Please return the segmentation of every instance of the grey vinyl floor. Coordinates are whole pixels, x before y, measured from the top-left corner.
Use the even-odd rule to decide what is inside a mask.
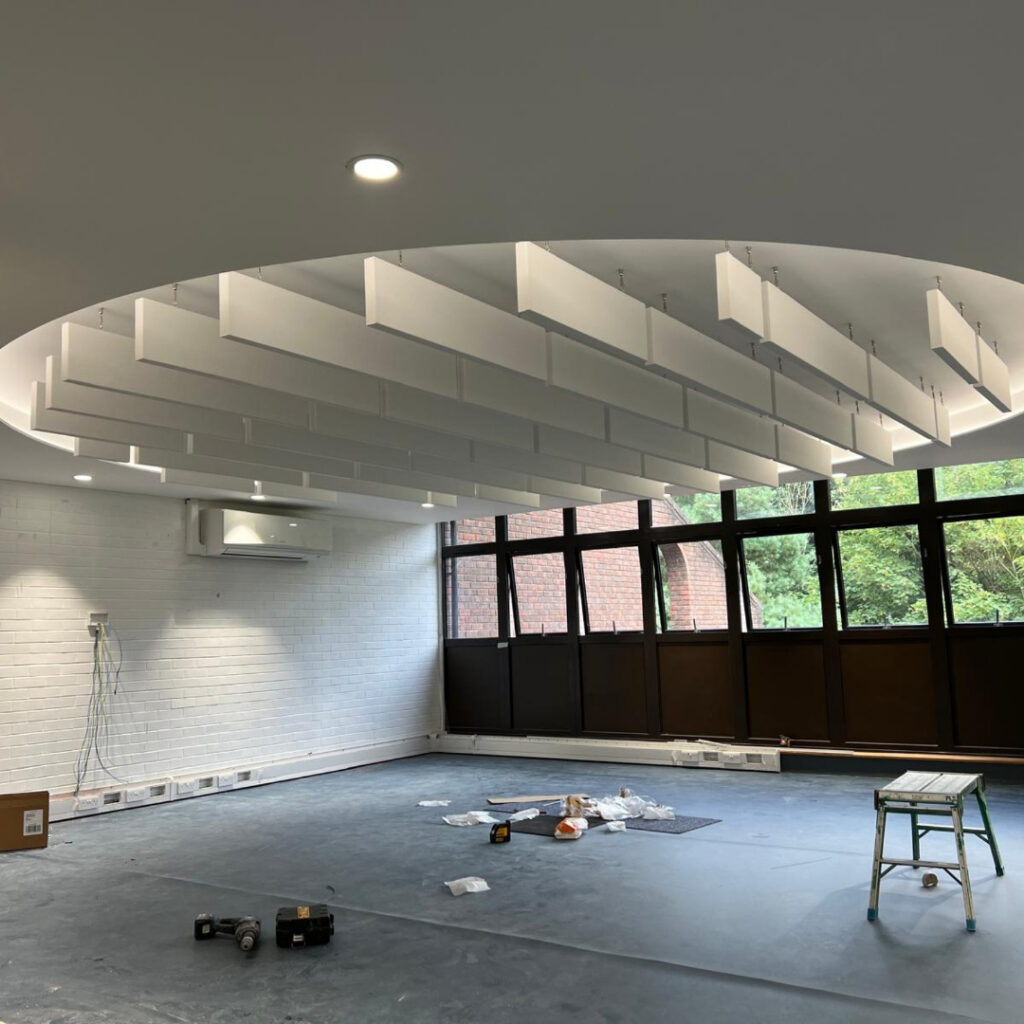
[[[815,1022],[929,1024],[977,1021],[1017,1024],[1024,1019],[1024,786],[992,782],[989,801],[1008,873],[997,880],[984,843],[968,840],[979,931],[966,934],[959,888],[947,877],[926,891],[913,869],[896,869],[883,883],[879,922],[865,922],[873,831],[872,789],[886,780],[871,776],[759,773],[500,758],[431,755],[307,779],[54,825],[48,850],[0,855],[0,1020],[7,1024],[163,1022],[468,1022]],[[451,799],[450,812],[482,809],[486,795],[574,790],[603,796],[623,785],[670,804],[679,812],[723,821],[683,836],[595,830],[576,843],[518,834],[505,846],[489,845],[486,826],[455,828],[441,823],[441,810],[416,807],[418,799]],[[271,934],[278,905],[325,901],[335,910],[337,932],[331,945],[302,951],[278,950]],[[200,912],[261,917],[265,940],[253,954],[243,955],[229,938],[201,944],[192,939],[192,918]],[[442,883],[466,875],[483,876],[492,890],[453,898]],[[926,837],[925,853],[944,860],[950,836]],[[889,849],[909,851],[909,838],[891,826]]]

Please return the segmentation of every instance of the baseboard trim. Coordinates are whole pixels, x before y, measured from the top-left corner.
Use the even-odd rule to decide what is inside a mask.
[[[49,821],[64,821],[156,804],[188,799],[338,771],[349,768],[431,753],[434,749],[434,736],[424,735],[376,744],[362,745],[288,761],[268,762],[253,761],[243,765],[189,772],[146,781],[95,789],[79,795],[63,794],[51,796]]]
[[[778,748],[706,742],[677,741],[669,742],[525,736],[517,737],[476,734],[443,734],[434,741],[435,752],[497,756],[525,757],[705,768],[778,772],[780,768]]]

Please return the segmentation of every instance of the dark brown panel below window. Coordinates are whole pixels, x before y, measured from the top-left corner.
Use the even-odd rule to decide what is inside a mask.
[[[505,729],[506,725],[502,712],[498,657],[500,653],[495,645],[449,646],[445,648],[445,692],[448,727],[452,729],[472,729],[491,732]]]
[[[825,741],[828,736],[823,650],[820,642],[773,641],[746,644],[746,656],[750,729],[752,738],[775,739],[782,734],[796,741]]]
[[[572,650],[568,641],[563,644],[514,644],[511,649],[512,727],[515,731],[568,733],[578,729],[578,713],[573,706],[573,689],[570,682],[569,660]]]
[[[957,743],[962,746],[983,747],[1024,748],[1024,683],[1020,669],[1024,662],[1024,636],[1015,631],[1014,635],[998,636],[972,636],[954,632],[949,636],[953,681]]]
[[[728,644],[685,643],[681,644],[659,644],[658,657],[661,703],[661,728],[663,733],[673,735],[727,737],[733,735],[731,656]]]
[[[876,642],[841,642],[840,652],[846,731],[848,742],[937,745],[936,715],[929,641],[908,643]]]
[[[586,732],[641,734],[647,733],[643,645],[639,642],[611,644],[588,643],[581,646],[581,681],[583,697],[583,727]]]

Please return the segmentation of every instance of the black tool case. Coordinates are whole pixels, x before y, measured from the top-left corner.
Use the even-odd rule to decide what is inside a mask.
[[[283,907],[278,910],[276,916],[276,943],[279,948],[298,948],[329,943],[334,931],[334,916],[326,905],[308,905],[293,907]]]

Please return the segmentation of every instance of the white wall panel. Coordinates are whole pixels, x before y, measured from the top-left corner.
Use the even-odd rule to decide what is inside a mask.
[[[740,481],[768,486],[779,486],[778,466],[775,462],[713,441],[708,441],[708,463],[716,472],[729,475]]]
[[[82,457],[95,458],[107,461],[118,462],[129,462],[131,455],[131,446],[112,442],[98,441],[86,438],[75,438],[74,445],[74,455]]]
[[[589,486],[641,498],[659,499],[665,496],[664,483],[593,466],[586,466],[584,472],[584,483]]]
[[[563,502],[595,504],[602,502],[602,493],[601,489],[538,476],[530,476],[530,489],[542,496],[541,507],[547,508],[560,507]],[[554,504],[551,499],[556,499]]]
[[[472,442],[472,458],[474,462],[487,463],[521,472],[578,484],[582,483],[583,467],[577,462],[542,453],[532,452],[479,442]]]
[[[327,402],[367,412],[379,412],[379,383],[364,375],[331,366],[324,365],[220,337],[219,320],[141,297],[135,304],[135,355],[138,360],[286,393],[315,401]]]
[[[757,273],[727,251],[716,254],[715,261],[719,320],[730,320],[760,338],[764,336],[764,315],[761,279]]]
[[[627,364],[622,360],[555,333],[548,333],[550,365],[549,384],[676,427],[683,426],[683,398],[681,385],[640,367]]]
[[[208,488],[233,491],[244,496],[250,494],[253,482],[245,477],[237,477],[225,476],[193,470],[185,470],[174,468],[167,468],[162,471],[161,479],[164,483],[187,487]],[[330,491],[283,483],[267,479],[261,482],[265,496],[270,499],[307,501],[323,503],[336,503],[337,493]]]
[[[539,508],[541,498],[535,493],[526,492],[484,484],[480,484],[446,476],[412,471],[402,471],[378,466],[360,465],[359,478],[385,483],[422,488],[428,490],[437,490],[461,496],[517,505],[527,508]]]
[[[516,243],[516,275],[519,313],[525,318],[581,341],[603,348],[614,355],[640,364],[646,359],[646,330],[644,304],[618,288],[592,276],[532,242]]]
[[[257,455],[245,460],[222,458],[201,454],[161,451],[155,449],[139,448],[138,455],[143,464],[158,466],[168,470],[172,469],[213,475],[218,477],[247,480],[247,493],[252,494],[255,479],[266,483],[302,487],[306,478],[303,471],[267,463],[259,459]]]
[[[375,257],[364,260],[364,280],[366,303],[366,323],[403,336],[436,345],[446,350],[506,368],[542,380],[546,380],[546,355],[543,330],[509,313]]]
[[[977,348],[979,372],[977,390],[992,404],[1002,412],[1012,412],[1012,400],[1008,368],[999,356],[979,335],[977,339]]]
[[[309,486],[341,493],[358,494],[395,500],[421,503],[429,501],[440,507],[456,508],[458,504],[457,496],[438,491],[384,484],[373,481],[317,474],[309,474]]]
[[[773,421],[743,410],[702,393],[687,389],[686,397],[687,415],[686,428],[693,432],[767,458],[776,458],[776,440]]]
[[[616,445],[701,467],[706,460],[706,440],[702,437],[683,430],[676,429],[621,410],[611,409],[608,415],[608,440]]]
[[[851,413],[843,410],[839,404],[814,392],[790,378],[778,373],[772,373],[774,403],[774,415],[782,422],[801,429],[814,436],[852,451],[854,446]]]
[[[536,422],[602,439],[605,433],[605,408],[600,403],[576,394],[563,393],[553,396],[546,383],[472,360],[459,360],[461,398],[466,402]]]
[[[872,414],[853,414],[852,420],[854,437],[854,442],[850,449],[866,457],[891,466],[894,461],[892,438],[890,434]]]
[[[848,338],[770,282],[762,282],[764,301],[764,343],[781,356],[795,359],[809,370],[862,399],[869,399],[869,388],[866,353]]]
[[[718,474],[705,469],[684,464],[652,455],[643,455],[644,476],[649,479],[660,480],[668,484],[685,487],[695,491],[718,493],[720,488]]]
[[[951,432],[950,415],[948,409],[941,403],[937,401],[935,406],[936,418],[936,436],[938,441],[947,446],[951,446]]]
[[[454,354],[366,326],[365,317],[239,273],[220,274],[220,333],[224,336],[326,364],[346,368],[383,379],[454,397],[456,392],[456,358]]]
[[[399,385],[384,385],[384,411],[388,418],[407,423],[418,424],[434,429],[476,439],[532,450],[534,446],[533,426],[528,422],[505,414],[480,407],[434,396]]]
[[[573,461],[639,476],[642,472],[642,458],[639,452],[597,441],[587,437],[540,425],[537,429],[538,452]]]
[[[135,339],[71,323],[63,323],[60,377],[66,381],[198,407],[208,408],[302,426],[307,425],[309,403],[303,399],[276,391],[201,376],[185,371],[135,361]]]
[[[976,333],[973,328],[939,289],[935,288],[926,292],[926,302],[930,343],[931,349],[961,377],[972,384],[977,382],[979,372]]]
[[[832,472],[832,451],[831,446],[783,424],[779,424],[776,428],[778,445],[777,452],[779,462],[805,470],[823,478],[830,476]]]
[[[417,472],[452,477],[505,488],[510,490],[529,491],[527,474],[485,463],[465,462],[442,459],[432,456],[414,454],[412,458],[412,469]]]
[[[335,406],[317,403],[312,406],[309,429],[316,434],[413,450],[448,458],[469,459],[471,440],[456,435],[430,430],[422,426],[413,426],[366,414],[345,410]]]
[[[263,429],[254,423],[251,428],[253,435],[283,443],[260,444],[255,441],[245,444],[203,435],[192,435],[191,451],[216,457],[244,459],[254,455],[271,465],[286,466],[306,471],[323,473],[340,472],[335,464],[339,462],[364,462],[397,468],[408,468],[411,464],[410,452],[404,450],[337,439],[320,438],[308,434],[308,445],[298,430],[278,425],[266,425]],[[304,445],[309,449],[322,449],[318,451],[297,449],[296,445]]]
[[[909,428],[929,437],[934,437],[936,432],[934,401],[931,396],[910,382],[873,355],[868,356],[870,392],[869,398],[872,404]]]
[[[649,340],[648,365],[692,386],[761,412],[771,412],[771,373],[768,368],[656,309],[647,308]]]

